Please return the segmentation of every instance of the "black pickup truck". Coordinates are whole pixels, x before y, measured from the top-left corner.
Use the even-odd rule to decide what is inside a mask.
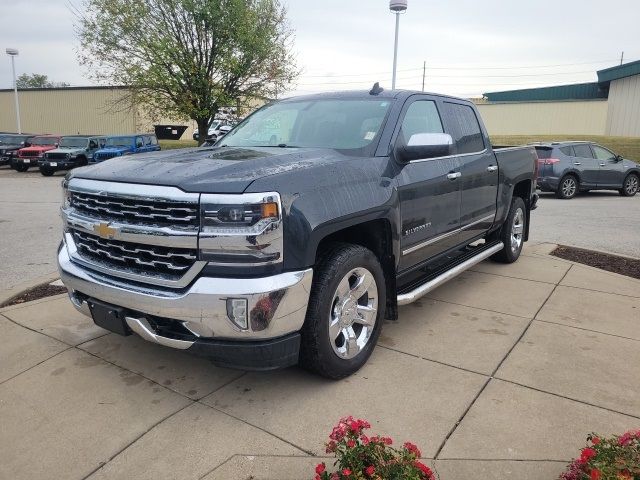
[[[58,253],[59,270],[74,305],[100,326],[123,335],[135,333],[152,342],[209,356],[219,365],[265,370],[299,364],[324,376],[337,379],[353,373],[366,362],[377,341],[385,319],[398,319],[398,306],[408,304],[469,267],[489,257],[507,263],[516,261],[528,236],[530,212],[535,206],[537,156],[533,146],[493,150],[474,104],[462,99],[410,91],[384,91],[376,86],[371,91],[330,93],[292,98],[268,104],[251,115],[212,147],[166,151],[119,158],[69,172],[65,180],[63,206],[64,238]]]

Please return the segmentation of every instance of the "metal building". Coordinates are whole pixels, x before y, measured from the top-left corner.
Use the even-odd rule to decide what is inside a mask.
[[[598,71],[598,82],[486,93],[483,100],[478,102],[478,107],[490,133],[494,135],[567,134],[626,136],[640,136],[640,60],[618,66]]]

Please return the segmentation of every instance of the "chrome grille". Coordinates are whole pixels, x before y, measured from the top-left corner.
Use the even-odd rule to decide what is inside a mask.
[[[97,262],[102,266],[117,270],[122,270],[138,274],[156,276],[160,275],[171,278],[181,278],[197,259],[197,251],[193,249],[183,249],[137,244],[107,239],[75,230],[71,231],[79,255],[89,261]]]
[[[132,224],[137,224],[158,226],[189,227],[196,229],[199,227],[198,205],[195,203],[175,201],[151,200],[99,195],[70,191],[70,204],[78,212],[94,218],[124,222]]]

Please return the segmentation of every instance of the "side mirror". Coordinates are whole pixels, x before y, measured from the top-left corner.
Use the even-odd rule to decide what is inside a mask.
[[[54,143],[54,145],[57,149],[59,145],[58,143]]]
[[[623,161],[625,159],[620,155],[616,155],[615,160],[617,162]]]
[[[397,149],[398,158],[403,162],[408,162],[414,160],[441,157],[451,155],[452,151],[453,139],[449,134],[441,133],[418,133],[412,135],[406,144],[400,145]]]

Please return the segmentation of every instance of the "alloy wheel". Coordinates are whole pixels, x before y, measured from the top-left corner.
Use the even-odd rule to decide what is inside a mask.
[[[518,208],[514,214],[512,226],[511,231],[511,249],[514,253],[518,252],[521,247],[523,242],[524,222],[524,213],[522,209]]]
[[[329,339],[335,353],[342,359],[350,359],[355,357],[366,347],[373,333],[377,319],[378,299],[378,288],[373,274],[365,268],[359,267],[351,270],[341,280],[334,293],[329,319]]]
[[[626,193],[631,196],[638,192],[638,186],[639,188],[638,179],[639,178],[634,175],[630,175],[626,180],[624,188]]]
[[[572,177],[568,177],[563,181],[562,186],[562,192],[564,197],[568,198],[574,196],[576,192],[577,187],[575,179]]]

